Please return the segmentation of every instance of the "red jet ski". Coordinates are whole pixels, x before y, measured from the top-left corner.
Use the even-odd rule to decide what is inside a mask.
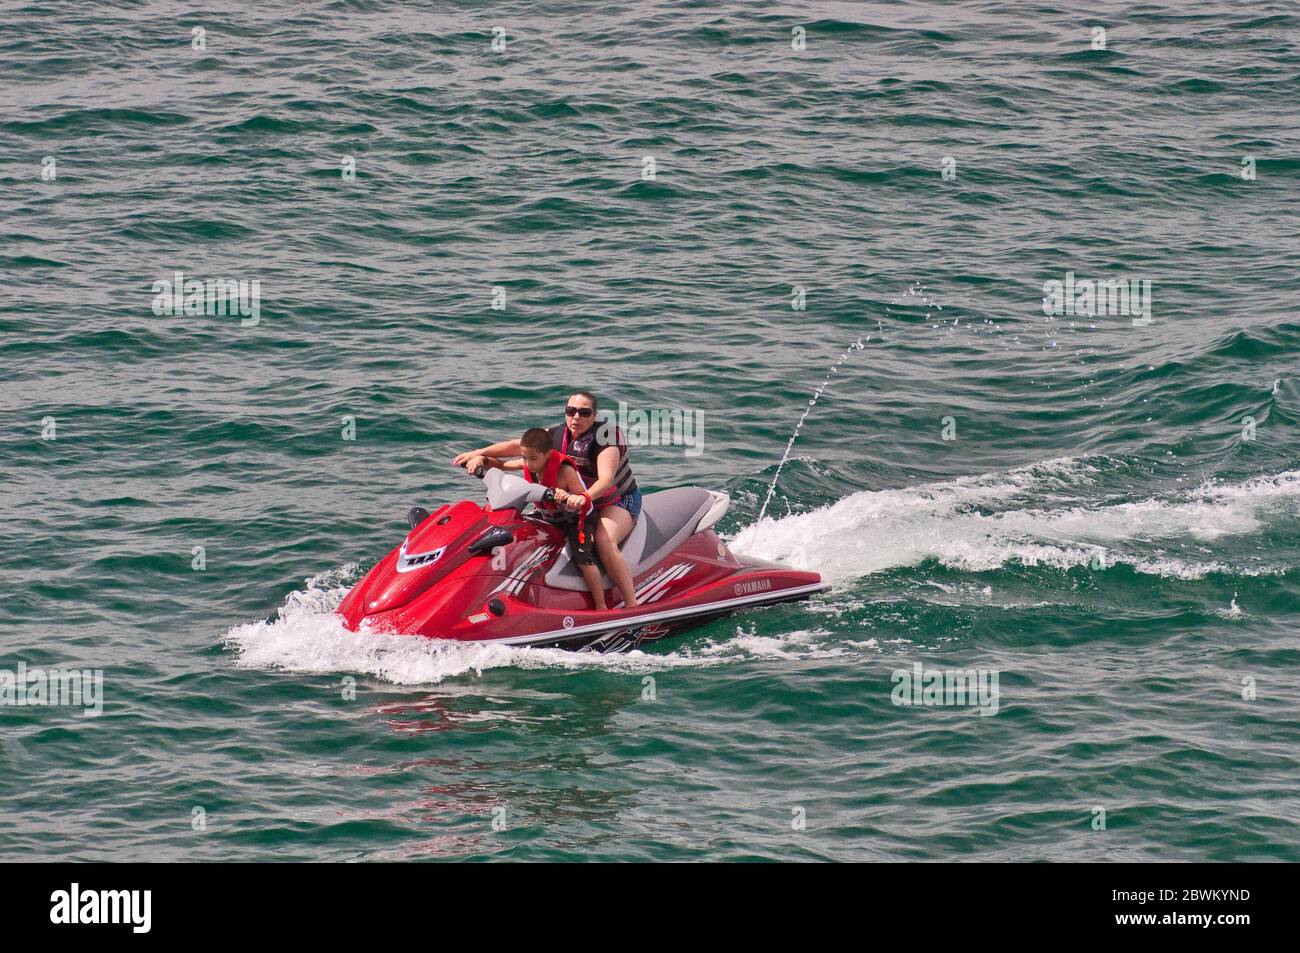
[[[464,500],[428,513],[412,510],[410,534],[349,592],[337,609],[349,631],[364,625],[370,630],[470,642],[561,648],[597,652],[619,652],[638,648],[676,632],[741,609],[803,599],[829,588],[819,575],[733,554],[712,529],[730,505],[728,495],[690,486],[644,494],[642,512],[622,547],[634,580],[639,605],[628,611],[606,575],[608,610],[595,612],[589,591],[568,550],[562,530],[539,516],[522,514],[528,503],[550,502],[552,490],[497,468],[479,473],[487,488],[486,506]]]

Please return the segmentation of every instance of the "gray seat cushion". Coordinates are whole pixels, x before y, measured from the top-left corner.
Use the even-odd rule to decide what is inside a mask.
[[[643,495],[643,508],[632,531],[620,547],[634,577],[657,563],[695,531],[702,517],[712,508],[717,497],[705,489],[694,487],[680,487]],[[556,588],[585,591],[587,587],[566,545],[545,579],[546,585]],[[606,587],[613,585],[607,576],[603,576]]]

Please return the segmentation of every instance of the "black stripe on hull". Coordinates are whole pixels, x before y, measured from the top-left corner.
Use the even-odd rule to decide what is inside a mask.
[[[528,647],[556,648],[580,652],[589,652],[601,654],[616,654],[642,648],[668,637],[751,608],[805,600],[817,593],[807,592],[780,599],[744,606],[723,608],[677,619],[636,623],[604,632],[575,634],[571,637],[527,643]]]

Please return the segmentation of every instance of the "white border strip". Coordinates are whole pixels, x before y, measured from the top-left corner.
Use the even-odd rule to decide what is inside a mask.
[[[779,602],[792,595],[809,594],[826,591],[832,587],[823,582],[805,586],[765,593],[756,596],[736,598],[723,601],[640,615],[626,616],[620,619],[517,637],[483,640],[489,642],[512,645],[521,645],[563,637],[566,641],[576,635],[599,632],[610,629],[625,628],[639,624],[698,615],[711,614],[716,611],[769,602]]]

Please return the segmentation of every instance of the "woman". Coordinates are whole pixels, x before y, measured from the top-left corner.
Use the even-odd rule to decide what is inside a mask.
[[[577,391],[570,396],[565,408],[565,423],[548,428],[554,450],[573,458],[594,503],[599,521],[595,531],[595,548],[605,571],[623,598],[623,608],[634,608],[637,604],[631,572],[618,546],[632,530],[641,511],[642,495],[631,472],[627,447],[618,428],[612,425],[602,425],[596,415],[598,407],[596,397],[588,391]],[[502,442],[454,456],[453,464],[473,471],[488,462],[485,458],[521,456],[520,440]]]

